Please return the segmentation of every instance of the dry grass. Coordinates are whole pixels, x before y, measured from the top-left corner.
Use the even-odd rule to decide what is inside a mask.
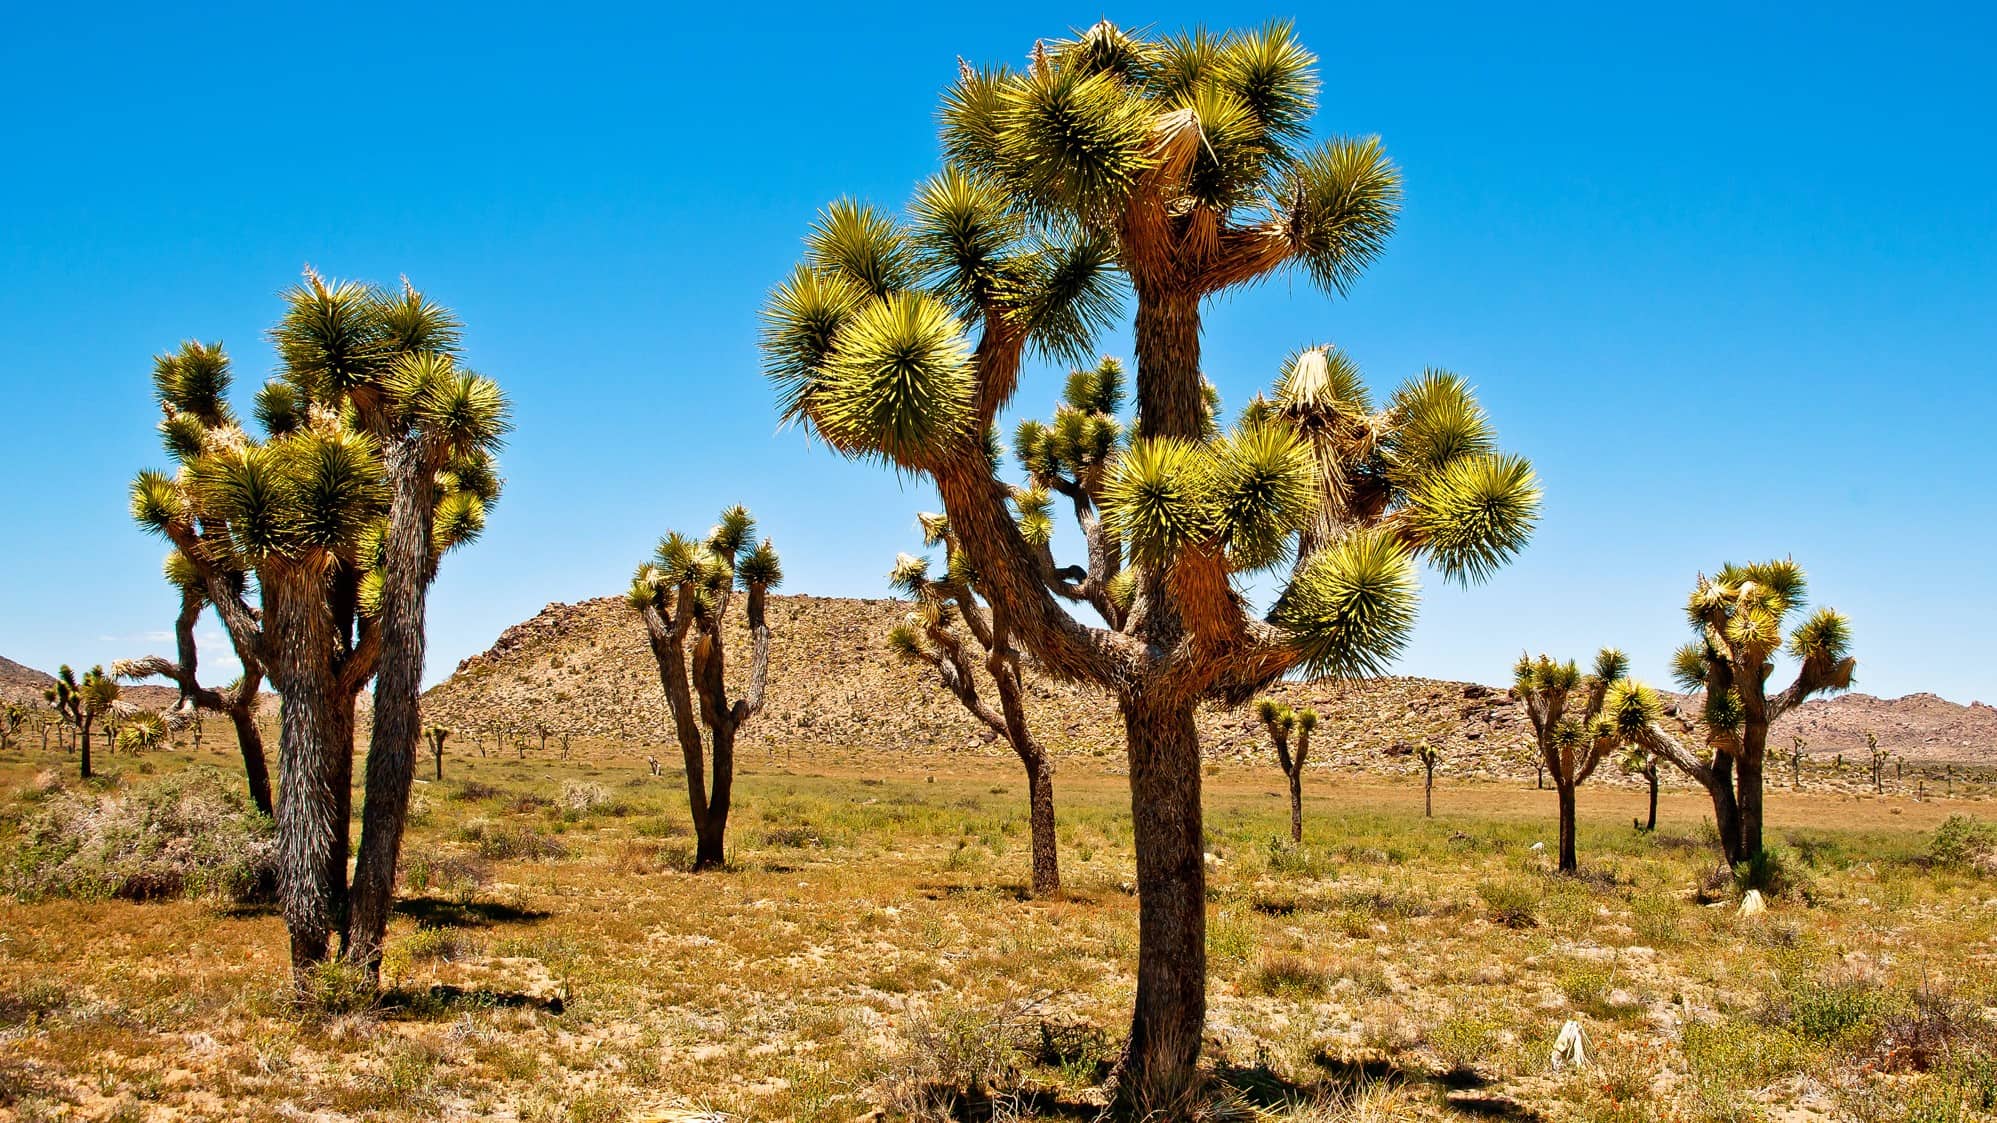
[[[890,762],[800,750],[789,762],[751,757],[738,778],[731,870],[694,877],[680,778],[582,744],[570,761],[451,757],[444,784],[421,784],[387,968],[394,991],[382,1005],[342,1010],[343,979],[327,977],[328,1013],[302,1019],[285,1006],[283,927],[269,910],[206,900],[10,900],[0,907],[0,1118],[697,1119],[848,1121],[880,1110],[889,1118],[1091,1118],[1131,1000],[1136,918],[1124,781],[1085,761],[1068,761],[1057,785],[1065,894],[1027,901],[1023,784],[992,760]],[[1637,794],[1583,792],[1580,880],[1551,873],[1552,792],[1461,785],[1438,792],[1436,820],[1421,819],[1419,787],[1321,773],[1307,786],[1306,841],[1290,848],[1278,774],[1223,764],[1209,776],[1211,1018],[1212,1118],[1689,1120],[1843,1118],[1938,1123],[1997,1108],[1989,1010],[1997,964],[1997,883],[1931,839],[1950,811],[1990,819],[1990,804],[1772,796],[1789,893],[1753,922],[1693,899],[1711,864],[1696,800],[1669,797],[1657,836],[1628,829]],[[60,757],[0,759],[0,846],[12,850],[41,804],[33,777]],[[1546,1053],[1567,1018],[1583,1020],[1603,1063],[1583,1075],[1549,1073]],[[186,754],[159,754],[126,788],[173,774]]]

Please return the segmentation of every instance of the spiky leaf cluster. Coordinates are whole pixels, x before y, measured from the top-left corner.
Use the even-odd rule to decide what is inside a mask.
[[[779,587],[783,577],[779,555],[768,538],[756,539],[757,525],[747,508],[738,504],[723,510],[715,525],[699,538],[674,531],[662,537],[651,558],[636,568],[626,599],[635,611],[655,606],[670,616],[686,604],[700,620],[716,622],[726,607],[731,591],[762,592]]]
[[[1404,648],[1415,624],[1418,596],[1412,556],[1393,536],[1377,532],[1355,533],[1312,557],[1275,604],[1270,617],[1296,651],[1300,665],[1308,674],[1329,676],[1378,675]]]

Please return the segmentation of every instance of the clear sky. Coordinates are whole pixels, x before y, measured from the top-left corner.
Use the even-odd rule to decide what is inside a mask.
[[[723,503],[748,502],[783,551],[791,592],[879,596],[895,551],[915,545],[926,489],[779,432],[755,346],[760,298],[793,261],[815,208],[844,193],[897,205],[936,164],[934,103],[958,61],[1018,61],[1034,40],[1109,15],[1128,24],[1237,26],[1290,15],[1323,63],[1322,133],[1378,133],[1406,173],[1405,219],[1385,258],[1342,303],[1285,279],[1217,303],[1206,316],[1206,371],[1237,407],[1296,345],[1331,340],[1352,351],[1382,389],[1431,363],[1471,377],[1511,447],[1535,459],[1547,493],[1543,526],[1523,560],[1467,593],[1431,580],[1407,672],[1498,682],[1521,649],[1579,656],[1616,642],[1653,681],[1684,634],[1681,603],[1700,568],[1791,552],[1856,627],[1861,689],[1997,701],[1991,436],[1997,408],[1997,21],[1988,5],[1547,5],[1068,6],[1006,4],[838,5],[257,5],[200,14],[171,5],[25,5],[0,29],[0,504],[0,654],[46,669],[160,650],[175,604],[156,572],[164,547],[129,524],[124,488],[137,467],[160,464],[149,357],[187,337],[226,342],[247,391],[273,364],[263,334],[300,267],[389,283],[402,273],[464,316],[471,362],[504,383],[516,407],[505,494],[482,543],[450,559],[432,601],[431,679],[549,602],[615,593],[666,528],[703,529]],[[1047,412],[1061,371],[1038,370],[1017,405]]]

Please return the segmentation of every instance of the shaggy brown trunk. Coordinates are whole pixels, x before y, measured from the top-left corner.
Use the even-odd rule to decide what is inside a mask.
[[[1659,788],[1659,772],[1654,763],[1645,772],[1648,783],[1648,814],[1643,830],[1650,833],[1656,829]]]
[[[1031,848],[1031,891],[1034,896],[1046,896],[1060,891],[1060,881],[1051,764],[1045,754],[1036,751],[1032,760],[1023,758],[1029,780],[1029,796]]]
[[[266,817],[274,818],[274,808],[268,767],[261,732],[256,723],[253,700],[250,706],[233,706],[228,711],[241,752],[249,795],[255,808]]]
[[[1139,694],[1123,702],[1132,799],[1139,905],[1139,957],[1134,1016],[1118,1082],[1119,1098],[1140,1111],[1172,1111],[1194,1088],[1206,1006],[1205,900],[1200,759],[1192,699],[1148,699]]]
[[[81,721],[79,742],[80,748],[80,778],[87,780],[93,778],[93,773],[91,753],[91,731],[92,719],[86,718]]]
[[[426,442],[411,434],[389,445],[386,468],[393,488],[377,625],[382,637],[374,690],[374,715],[366,769],[362,835],[353,885],[353,908],[345,956],[372,977],[377,975],[393,898],[394,880],[407,816],[417,745],[422,734],[419,700],[425,653],[425,620],[434,515],[435,470],[425,455]]]
[[[435,779],[440,782],[443,780],[443,760],[444,738],[438,737],[432,739],[435,773]]]
[[[1291,817],[1291,834],[1293,843],[1301,845],[1303,834],[1301,794],[1301,766],[1295,769],[1287,770]]]
[[[1737,855],[1732,858],[1735,863],[1759,856],[1763,847],[1763,809],[1765,744],[1769,725],[1764,721],[1750,720],[1744,724],[1740,756],[1736,763],[1738,812],[1739,818]]]
[[[268,669],[282,697],[276,822],[278,838],[277,871],[279,900],[290,939],[294,977],[303,985],[305,973],[326,958],[332,936],[343,927],[346,892],[347,821],[353,726],[351,697],[343,697],[330,664],[334,624],[320,575],[307,571],[277,572],[263,572],[267,626],[276,660]]]
[[[694,868],[695,872],[724,867],[726,863],[725,838],[731,799],[734,730],[724,725],[711,730],[713,777],[711,792],[705,804],[704,814],[696,815],[696,832],[697,844]]]
[[[1739,810],[1734,787],[1734,761],[1732,756],[1723,752],[1715,752],[1712,764],[1713,781],[1708,787],[1714,806],[1715,824],[1724,858],[1729,867],[1738,864],[1742,859]]]
[[[1576,785],[1562,782],[1557,781],[1559,817],[1559,843],[1558,870],[1563,873],[1573,873],[1578,871],[1578,861],[1576,849]]]

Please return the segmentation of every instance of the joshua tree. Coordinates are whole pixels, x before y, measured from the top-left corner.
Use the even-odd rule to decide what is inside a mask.
[[[56,711],[64,723],[76,729],[80,755],[80,776],[86,780],[93,776],[91,756],[91,729],[96,720],[111,713],[120,696],[120,689],[115,679],[105,674],[101,666],[94,666],[80,680],[66,663],[59,668],[55,684],[44,691],[44,697]]]
[[[1414,754],[1424,771],[1424,781],[1425,817],[1432,818],[1432,795],[1436,768],[1442,760],[1444,755],[1442,747],[1425,738],[1414,748]]]
[[[1284,23],[1245,33],[1148,39],[1103,22],[1071,41],[1037,45],[1026,69],[964,67],[942,105],[948,166],[919,190],[905,222],[848,201],[827,208],[796,271],[774,291],[765,314],[765,356],[786,419],[806,424],[837,451],[931,478],[988,603],[1049,677],[1094,683],[1116,696],[1127,732],[1140,906],[1135,1012],[1116,1086],[1125,1104],[1169,1112],[1193,1086],[1205,1012],[1205,899],[1196,704],[1208,697],[1239,705],[1288,671],[1352,674],[1378,670],[1404,643],[1415,618],[1413,559],[1424,556],[1452,578],[1481,579],[1521,548],[1536,513],[1538,491],[1526,461],[1497,454],[1491,429],[1462,380],[1432,371],[1375,411],[1349,359],[1320,347],[1288,363],[1272,403],[1260,403],[1232,432],[1220,432],[1201,366],[1202,311],[1210,299],[1294,268],[1342,294],[1385,247],[1399,203],[1399,176],[1375,139],[1306,143],[1317,87],[1313,59]],[[1104,461],[1092,565],[1050,569],[1038,523],[997,479],[992,428],[1016,389],[1027,352],[1080,358],[1117,307],[1112,271],[1121,269],[1135,294],[1135,440]],[[1252,616],[1233,579],[1288,564],[1291,572],[1266,619]],[[1070,614],[1062,601],[1098,602],[1111,602],[1100,629]]]
[[[1768,685],[1775,655],[1784,648],[1784,623],[1804,606],[1806,588],[1803,570],[1792,559],[1739,566],[1728,564],[1711,578],[1701,574],[1686,611],[1698,638],[1674,653],[1673,675],[1684,690],[1704,692],[1701,721],[1710,758],[1697,757],[1655,722],[1644,733],[1644,746],[1704,786],[1713,800],[1716,826],[1726,862],[1734,866],[1760,855],[1763,843],[1763,778],[1768,731],[1774,722],[1810,697],[1851,687],[1856,661],[1849,656],[1850,626],[1846,618],[1828,607],[1817,611],[1788,633],[1787,650],[1800,666],[1789,688],[1770,695]]]
[[[1633,828],[1640,833],[1654,832],[1656,826],[1659,785],[1659,767],[1657,757],[1640,744],[1628,743],[1619,764],[1625,772],[1642,777],[1646,780],[1649,798],[1647,819],[1633,821]]]
[[[1797,734],[1792,737],[1792,750],[1790,756],[1790,761],[1792,768],[1792,787],[1797,790],[1801,790],[1801,770],[1807,746],[1807,741],[1801,734]]]
[[[1876,732],[1867,730],[1863,734],[1866,743],[1871,764],[1872,777],[1876,794],[1883,794],[1883,766],[1890,758],[1891,753],[1880,748]]]
[[[176,711],[192,719],[197,749],[200,741],[199,714],[204,710],[226,714],[235,729],[250,797],[257,810],[267,817],[274,815],[267,760],[256,719],[264,673],[253,650],[236,650],[243,672],[234,682],[219,690],[203,687],[198,680],[198,651],[194,628],[209,603],[206,580],[199,567],[177,549],[169,554],[163,567],[166,578],[180,593],[181,608],[175,624],[177,661],[155,656],[113,663],[114,675],[131,681],[160,676],[175,683],[180,693]],[[208,377],[202,364],[212,356],[202,351],[185,364],[186,351],[162,360],[161,378],[184,385],[189,378]],[[231,571],[228,581],[241,594],[243,574]],[[222,424],[223,416],[216,411],[204,423]]]
[[[12,747],[17,732],[29,720],[29,711],[27,707],[17,702],[6,702],[0,709],[0,749]]]
[[[443,778],[443,757],[445,743],[450,731],[443,726],[433,725],[426,730],[426,737],[430,745],[434,761],[435,771],[435,779],[440,782]]]
[[[735,741],[741,725],[760,710],[765,696],[771,636],[765,613],[767,591],[781,583],[780,561],[768,538],[754,542],[755,523],[745,507],[728,508],[703,540],[696,540],[674,532],[662,539],[653,559],[638,567],[629,594],[629,604],[643,619],[685,761],[691,813],[697,837],[695,871],[725,864],[725,832],[731,797]],[[737,588],[746,593],[746,619],[753,647],[748,685],[743,697],[729,700],[722,630]],[[711,751],[713,773],[709,787],[706,758]]]
[[[1558,869],[1564,873],[1578,872],[1575,837],[1577,788],[1591,776],[1606,756],[1623,742],[1616,723],[1603,720],[1605,706],[1613,713],[1624,703],[1623,693],[1638,689],[1627,680],[1628,660],[1622,651],[1606,647],[1598,653],[1591,673],[1583,677],[1574,662],[1559,663],[1544,654],[1535,659],[1522,655],[1514,666],[1515,690],[1524,702],[1542,761],[1554,779],[1558,797],[1559,839]],[[1570,715],[1567,706],[1577,687],[1582,693],[1579,711]]]
[[[1292,842],[1300,844],[1303,836],[1302,824],[1301,780],[1307,758],[1311,736],[1318,722],[1316,710],[1307,707],[1299,710],[1272,698],[1263,698],[1257,704],[1257,715],[1274,744],[1278,761],[1287,778],[1290,800]],[[1295,737],[1294,749],[1290,746],[1293,733]]]
[[[941,577],[931,577],[928,558],[900,554],[890,575],[891,586],[916,602],[915,608],[888,635],[889,648],[901,658],[933,668],[943,686],[995,736],[1004,738],[1023,764],[1028,778],[1032,894],[1040,897],[1060,890],[1051,758],[1033,738],[1025,716],[1023,668],[1003,617],[978,597],[976,578],[943,515],[926,513],[919,516],[927,547],[943,547],[949,568]],[[981,664],[1000,703],[996,711],[981,696],[976,664]],[[959,624],[982,654],[974,659]]]
[[[229,361],[219,345],[187,344],[160,359],[154,371],[166,447],[179,466],[176,473],[142,472],[132,486],[137,521],[167,537],[196,569],[237,650],[251,654],[283,698],[277,800],[280,896],[297,973],[323,960],[337,934],[349,959],[371,973],[378,967],[413,769],[426,590],[445,552],[476,537],[500,488],[491,456],[505,427],[506,403],[496,384],[457,365],[460,325],[451,313],[406,285],[394,292],[349,282],[327,282],[308,270],[273,332],[281,369],[255,397],[262,438],[247,434],[228,403]],[[368,756],[363,834],[351,889],[347,886],[355,694],[374,679],[375,717]]]

